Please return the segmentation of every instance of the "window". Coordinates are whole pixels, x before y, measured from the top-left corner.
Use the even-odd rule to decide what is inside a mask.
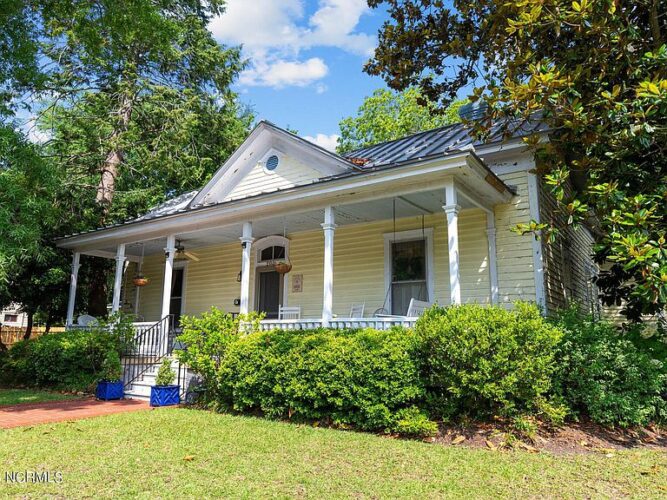
[[[260,261],[265,262],[282,259],[286,258],[285,257],[285,246],[270,246],[260,251]]]
[[[392,314],[406,315],[411,298],[428,302],[428,292],[426,272],[426,239],[409,241],[392,242],[391,260],[392,270],[391,294],[392,298]]]
[[[17,322],[18,320],[18,315],[16,314],[5,314],[4,317],[4,322]]]

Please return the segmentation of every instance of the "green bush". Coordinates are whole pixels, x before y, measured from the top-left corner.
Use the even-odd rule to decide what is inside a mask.
[[[220,399],[220,381],[219,376],[220,366],[225,357],[229,345],[242,334],[257,331],[260,317],[257,313],[234,316],[214,307],[209,311],[198,317],[192,316],[185,316],[181,318],[182,333],[177,339],[185,345],[185,350],[176,351],[179,361],[187,366],[201,377],[207,398],[213,401]]]
[[[60,389],[92,391],[97,381],[104,377],[103,366],[110,353],[122,354],[133,332],[128,320],[116,318],[116,322],[112,329],[107,322],[89,330],[72,330],[60,333],[47,334],[34,339],[18,342],[7,352],[3,359],[3,365],[0,370],[4,383],[56,388]]]
[[[667,418],[667,404],[663,396],[667,389],[664,360],[659,360],[654,357],[657,351],[653,350],[648,343],[644,346],[635,338],[625,335],[610,323],[579,317],[574,309],[561,314],[556,323],[566,332],[559,348],[559,361],[555,384],[556,390],[574,410],[586,413],[595,421],[606,425],[633,426]]]
[[[415,405],[424,397],[417,352],[417,338],[411,331],[397,328],[387,331],[365,330],[327,330],[259,332],[240,337],[229,345],[219,373],[221,403],[238,411],[247,412],[259,412],[271,418],[290,418],[296,420],[321,420],[338,426],[389,432],[402,432],[413,435],[432,435],[436,428]]]
[[[175,378],[175,375],[172,369],[172,363],[171,359],[165,358],[162,362],[158,370],[155,381],[156,386],[168,386],[172,384]]]
[[[443,308],[436,306],[426,311],[417,322],[415,329],[422,342],[425,378],[429,397],[429,408],[434,414],[447,418],[464,415],[485,418],[494,415],[513,416],[518,414],[539,412],[544,406],[544,397],[551,388],[555,351],[562,334],[559,329],[549,324],[541,315],[537,306],[518,302],[513,310],[475,305],[466,305]]]
[[[107,354],[103,362],[100,373],[100,380],[114,382],[119,380],[123,377],[123,372],[119,353],[115,350],[110,350]]]

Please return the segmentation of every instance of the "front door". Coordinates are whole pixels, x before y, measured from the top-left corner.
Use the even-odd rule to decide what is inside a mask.
[[[282,284],[283,276],[275,271],[262,271],[258,270],[258,296],[257,311],[264,312],[267,319],[274,319],[278,318],[279,308],[281,301]]]
[[[184,290],[184,268],[174,268],[172,274],[172,280],[170,304],[170,311],[174,318],[174,325],[177,329],[180,325],[180,319],[182,310]]]

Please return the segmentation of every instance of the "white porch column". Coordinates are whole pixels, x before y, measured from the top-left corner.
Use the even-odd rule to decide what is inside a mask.
[[[170,314],[171,291],[173,268],[174,259],[176,251],[175,244],[176,242],[175,235],[168,235],[165,249],[165,262],[164,275],[163,288],[162,305],[161,318],[164,318]]]
[[[329,206],[325,208],[324,223],[321,225],[324,231],[324,251],[323,298],[322,321],[324,327],[328,327],[333,317],[333,294],[334,250],[334,233],[336,228],[333,207]]]
[[[242,243],[242,260],[241,283],[241,287],[240,306],[239,310],[240,314],[248,314],[249,310],[250,282],[251,250],[252,244],[254,240],[252,236],[252,222],[246,222],[243,226],[243,231],[242,236],[240,239]]]
[[[490,287],[491,295],[491,304],[497,304],[499,300],[499,291],[497,265],[496,238],[495,217],[493,211],[487,211],[487,230],[486,230],[488,246],[489,268]]]
[[[113,292],[113,296],[111,313],[113,314],[118,312],[120,308],[121,293],[122,281],[125,264],[125,244],[120,243],[117,248],[115,276]]]
[[[458,223],[458,214],[460,210],[458,203],[456,188],[452,180],[446,185],[445,192],[445,201],[446,203],[443,207],[447,217],[448,243],[449,270],[450,284],[450,297],[451,304],[461,304],[460,274],[459,263],[459,246]]]
[[[71,269],[70,282],[69,294],[66,321],[66,326],[69,327],[73,325],[77,285],[78,273],[80,266],[80,253],[74,251]]]

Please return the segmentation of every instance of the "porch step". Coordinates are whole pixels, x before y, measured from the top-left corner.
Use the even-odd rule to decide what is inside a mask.
[[[125,388],[125,397],[129,399],[150,400],[151,386],[154,386],[158,371],[163,361],[151,363],[144,373]],[[181,382],[181,393],[184,394],[194,374],[185,368]],[[177,377],[180,365],[174,356],[171,356],[172,364],[172,369]]]

